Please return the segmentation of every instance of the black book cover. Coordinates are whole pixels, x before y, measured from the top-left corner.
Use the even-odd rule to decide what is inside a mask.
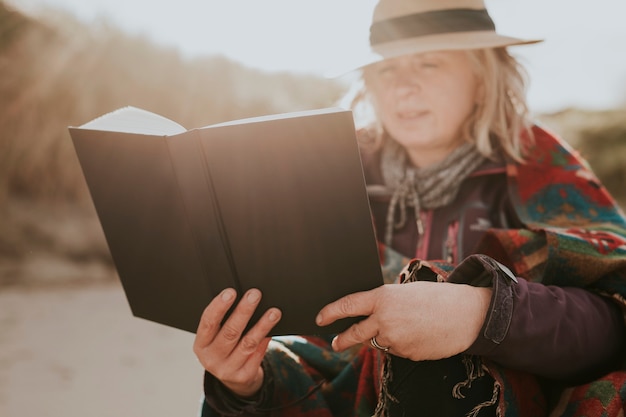
[[[189,331],[195,332],[201,313],[213,297],[226,287],[234,287],[240,296],[249,288],[258,287],[264,294],[256,316],[272,306],[279,307],[284,315],[273,331],[273,335],[336,333],[346,328],[352,320],[345,320],[323,328],[314,325],[314,317],[322,306],[346,294],[373,288],[383,283],[351,111],[333,108],[247,119],[190,130],[169,127],[161,132],[154,126],[159,116],[137,109],[127,107],[79,127],[70,127],[72,139],[110,250],[131,309],[135,316]],[[121,123],[122,115],[133,122]]]

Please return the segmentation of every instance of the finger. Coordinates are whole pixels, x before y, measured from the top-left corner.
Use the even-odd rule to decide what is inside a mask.
[[[248,361],[245,366],[252,366],[256,367],[260,365],[264,357],[269,344],[273,340],[269,337],[265,337],[259,345],[256,351],[250,357]]]
[[[222,355],[229,355],[239,342],[242,335],[261,299],[261,292],[257,289],[252,288],[246,292],[229,317],[224,323],[213,340],[216,349],[215,352]]]
[[[237,346],[229,358],[229,362],[236,370],[245,366],[254,369],[259,366],[265,352],[265,349],[270,340],[267,336],[273,327],[277,324],[281,317],[281,311],[276,308],[269,308],[259,320],[240,340]],[[265,347],[262,347],[263,343]]]
[[[227,378],[221,381],[232,390],[242,395],[243,393],[252,394],[256,391],[263,378],[263,373],[261,365],[271,338],[266,336],[274,325],[280,320],[281,312],[278,308],[272,308],[268,310],[241,340],[237,347],[228,357],[222,360],[222,364],[226,364],[230,370]]]
[[[226,288],[220,294],[213,299],[205,309],[200,319],[194,343],[194,350],[201,349],[210,344],[219,330],[223,319],[235,300],[236,296],[235,290],[231,288]]]
[[[248,356],[248,359],[242,368],[232,374],[230,379],[226,380],[221,380],[223,384],[238,395],[244,397],[254,395],[262,387],[264,376],[264,372],[261,366],[262,361],[271,339],[267,337],[259,344],[257,349],[252,355]]]
[[[370,318],[367,318],[354,324],[344,331],[335,336],[332,341],[332,348],[336,351],[343,351],[355,345],[363,343],[369,343],[369,341],[372,337],[377,336],[378,331],[378,327],[374,320]]]
[[[374,309],[377,289],[366,291],[347,295],[327,305],[321,309],[316,318],[316,324],[320,326],[328,325],[339,319],[350,317],[367,316],[371,315]]]
[[[254,375],[258,370],[261,365],[262,361],[265,356],[266,351],[271,340],[270,336],[262,339],[253,353],[247,356],[245,361],[240,368],[240,371],[246,374],[250,375]]]

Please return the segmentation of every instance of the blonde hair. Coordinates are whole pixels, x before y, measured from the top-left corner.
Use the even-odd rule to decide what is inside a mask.
[[[532,138],[531,129],[532,123],[526,100],[526,90],[527,74],[519,62],[504,48],[467,50],[475,74],[481,87],[476,107],[463,126],[464,139],[475,144],[479,152],[486,157],[493,159],[502,153],[518,161],[523,161],[522,135],[527,134]],[[346,96],[343,103],[354,111],[356,128],[366,128],[374,134],[365,135],[367,142],[361,145],[368,147],[378,147],[382,143],[384,129],[376,114],[362,74],[360,79]]]

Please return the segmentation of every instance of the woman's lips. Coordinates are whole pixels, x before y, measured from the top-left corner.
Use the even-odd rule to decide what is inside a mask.
[[[420,118],[425,116],[428,112],[425,110],[413,110],[411,111],[406,111],[398,112],[397,115],[399,119],[406,120],[411,120]]]

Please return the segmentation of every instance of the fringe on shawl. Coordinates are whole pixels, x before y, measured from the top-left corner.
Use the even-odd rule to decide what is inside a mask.
[[[383,368],[381,374],[381,389],[379,393],[377,406],[372,417],[389,417],[388,408],[389,400],[398,404],[399,400],[389,393],[389,383],[392,379],[392,374],[390,365],[391,361],[388,353],[380,353],[384,355]]]

